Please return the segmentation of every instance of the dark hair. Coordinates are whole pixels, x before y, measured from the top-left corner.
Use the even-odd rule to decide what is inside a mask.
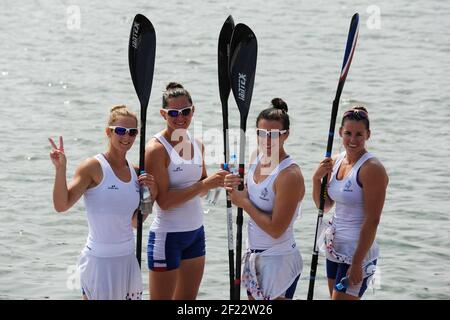
[[[271,102],[271,106],[265,110],[261,111],[256,120],[256,126],[258,126],[258,122],[262,119],[267,120],[280,121],[282,124],[284,130],[289,130],[290,123],[288,113],[288,107],[285,101],[280,98],[274,98]]]
[[[186,96],[191,104],[192,104],[192,99],[189,92],[180,84],[175,82],[171,82],[166,86],[166,90],[163,94],[162,99],[162,108],[166,108],[168,105],[168,99],[173,98],[181,96]]]
[[[348,120],[361,121],[364,123],[367,130],[370,130],[370,123],[367,109],[363,106],[357,105],[358,106],[354,106],[343,114],[341,125],[341,127],[344,126],[345,121]]]

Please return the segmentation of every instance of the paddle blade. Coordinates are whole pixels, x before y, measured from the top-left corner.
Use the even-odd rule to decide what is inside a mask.
[[[154,69],[155,58],[156,38],[155,30],[151,22],[144,16],[140,14],[137,14],[134,19],[130,33],[128,57],[129,61],[129,66],[133,84],[141,104],[141,112],[145,113],[148,103],[151,91]]]
[[[230,48],[230,75],[231,87],[238,107],[240,112],[241,118],[246,120],[248,115],[252,94],[256,69],[257,55],[257,40],[255,35],[251,29],[244,24],[237,24],[233,32]]]
[[[234,27],[234,21],[232,16],[230,15],[226,20],[223,25],[219,35],[218,52],[218,75],[220,98],[223,106],[228,99],[231,90],[230,86],[229,63],[229,48]]]
[[[345,80],[350,66],[357,41],[359,29],[359,14],[355,13],[352,18],[350,25],[345,52],[340,77],[340,81]]]

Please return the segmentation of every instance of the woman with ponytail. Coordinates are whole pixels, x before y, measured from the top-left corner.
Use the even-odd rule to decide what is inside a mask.
[[[289,136],[290,130],[290,124],[287,105],[281,98],[274,98],[270,107],[264,110],[257,116],[256,123],[257,143],[258,147],[255,159],[251,161],[246,180],[246,185],[243,191],[236,190],[241,181],[238,175],[226,175],[225,184],[233,204],[242,208],[249,215],[248,228],[248,247],[243,259],[243,269],[242,280],[247,290],[248,299],[254,300],[292,299],[301,273],[303,264],[300,252],[296,245],[293,232],[293,225],[301,209],[301,204],[305,191],[304,181],[300,168],[285,149],[285,143]]]
[[[205,235],[203,225],[203,213],[200,197],[204,195],[211,189],[222,187],[226,171],[221,170],[208,177],[204,162],[204,148],[203,144],[195,140],[188,130],[195,111],[192,99],[188,91],[180,84],[172,82],[168,84],[162,98],[162,107],[160,113],[166,124],[166,128],[154,136],[147,145],[145,158],[146,170],[154,176],[157,183],[159,192],[156,201],[156,214],[150,229],[148,245],[148,256],[150,299],[177,300],[192,300],[196,298],[203,274],[205,259]]]
[[[344,112],[339,132],[345,151],[321,161],[313,177],[313,198],[318,209],[320,204],[320,197],[321,181],[326,174],[329,180],[326,194],[324,212],[328,212],[335,204],[335,211],[323,233],[322,247],[326,250],[326,267],[330,297],[334,300],[358,300],[363,296],[368,284],[374,273],[379,253],[378,245],[375,240],[378,225],[380,220],[388,183],[388,176],[382,163],[371,153],[366,150],[366,141],[371,137],[370,124],[367,109],[362,106],[356,106]]]

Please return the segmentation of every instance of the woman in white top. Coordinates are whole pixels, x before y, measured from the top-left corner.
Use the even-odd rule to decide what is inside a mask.
[[[142,293],[142,282],[140,270],[135,254],[134,236],[132,226],[136,227],[137,219],[135,212],[139,204],[139,193],[140,185],[145,184],[150,188],[153,197],[157,196],[157,187],[151,175],[142,175],[138,178],[136,172],[139,168],[134,168],[126,158],[126,154],[133,144],[138,133],[138,121],[136,115],[131,111],[124,105],[112,107],[105,132],[109,142],[108,149],[103,153],[87,159],[78,166],[71,182],[67,186],[66,175],[66,165],[67,161],[65,156],[62,137],[59,137],[59,147],[49,138],[52,148],[50,157],[56,169],[53,197],[54,206],[57,212],[64,212],[73,206],[83,194],[88,219],[89,233],[86,245],[81,254],[78,263],[83,299],[94,300],[110,300],[141,299]]]
[[[150,299],[161,299],[190,300],[196,298],[203,274],[205,259],[205,236],[203,226],[203,212],[199,196],[205,195],[209,189],[223,187],[223,181],[227,171],[221,170],[208,178],[203,158],[203,145],[199,142],[194,140],[188,131],[195,109],[189,92],[177,83],[169,83],[163,95],[163,102],[160,114],[166,122],[166,128],[155,136],[148,144],[146,148],[146,170],[154,176],[157,183],[159,192],[156,201],[156,214],[150,229],[148,247],[148,256]]]
[[[289,120],[287,104],[281,98],[274,98],[271,107],[262,111],[256,119],[258,146],[257,155],[251,163],[246,179],[246,187],[242,192],[236,189],[240,182],[239,175],[227,175],[225,179],[225,186],[229,192],[232,203],[242,208],[249,216],[247,250],[243,259],[243,265],[242,280],[246,288],[249,299],[292,299],[301,273],[303,264],[300,252],[296,245],[293,232],[293,224],[300,211],[300,204],[304,196],[305,189],[303,177],[300,168],[284,149],[284,145],[289,135]]]
[[[366,289],[368,281],[374,272],[379,252],[375,238],[384,203],[388,179],[385,169],[381,162],[366,150],[365,142],[370,138],[370,132],[368,112],[364,107],[356,106],[344,113],[339,131],[345,149],[344,153],[322,160],[313,177],[313,199],[318,208],[320,204],[320,188],[322,178],[328,174],[329,179],[324,212],[328,212],[336,203],[335,213],[324,232],[324,244],[326,248],[328,284],[331,298],[335,300],[359,300]]]

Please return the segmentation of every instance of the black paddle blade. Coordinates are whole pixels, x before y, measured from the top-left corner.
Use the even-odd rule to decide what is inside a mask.
[[[238,107],[240,112],[241,118],[245,123],[248,115],[252,94],[256,70],[257,54],[257,40],[255,35],[251,29],[244,24],[237,24],[233,32],[230,48],[230,73],[231,87]]]
[[[345,79],[348,73],[357,41],[359,29],[359,14],[355,13],[352,18],[350,25],[349,30],[346,47],[340,77],[341,81]]]
[[[229,48],[234,27],[234,21],[232,16],[230,15],[226,20],[223,25],[219,35],[218,50],[218,75],[220,98],[223,106],[225,105],[228,99],[231,90],[230,85],[229,62]]]
[[[133,83],[141,105],[141,112],[145,112],[148,105],[152,85],[155,59],[156,37],[155,30],[151,22],[144,16],[140,14],[137,14],[134,19],[130,33],[128,54],[130,71]]]

